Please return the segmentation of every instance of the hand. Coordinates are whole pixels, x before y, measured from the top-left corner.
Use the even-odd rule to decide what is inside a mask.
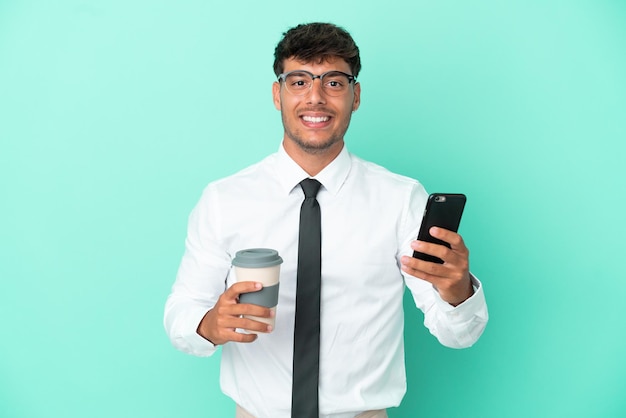
[[[199,335],[216,345],[220,345],[230,341],[249,343],[257,339],[257,335],[253,333],[247,334],[236,332],[237,328],[251,331],[266,332],[271,332],[273,326],[243,317],[241,315],[250,315],[269,318],[273,314],[269,308],[256,305],[238,303],[239,294],[259,291],[262,287],[261,283],[247,281],[235,283],[220,296],[215,306],[205,314],[197,329]]]
[[[401,262],[403,271],[410,275],[414,276],[429,282],[435,287],[443,300],[454,306],[458,305],[470,297],[473,293],[473,288],[469,274],[469,252],[461,236],[456,233],[442,228],[432,227],[429,232],[432,236],[450,244],[451,248],[442,245],[419,241],[413,241],[410,247],[414,250],[438,257],[443,260],[443,264],[434,263],[407,256],[402,257]]]

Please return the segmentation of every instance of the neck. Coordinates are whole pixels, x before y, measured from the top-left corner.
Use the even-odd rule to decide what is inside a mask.
[[[293,142],[286,139],[283,140],[283,145],[286,152],[308,175],[312,177],[316,175],[332,162],[340,153],[344,146],[344,142],[340,141],[334,144],[330,147],[326,149],[304,149]]]

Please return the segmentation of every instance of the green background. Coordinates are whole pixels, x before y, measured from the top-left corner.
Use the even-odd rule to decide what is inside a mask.
[[[421,181],[429,191],[465,192],[469,199],[461,230],[472,253],[472,271],[483,281],[492,319],[475,347],[459,351],[441,347],[422,326],[422,314],[405,298],[408,392],[401,406],[388,412],[391,417],[626,417],[626,330],[622,306],[626,299],[624,237],[626,110],[626,2],[617,0],[559,1],[361,1],[357,2],[66,0],[50,2],[0,0],[0,418],[68,417],[232,417],[235,405],[218,390],[219,354],[207,359],[190,357],[172,348],[162,327],[163,306],[182,256],[187,218],[206,183],[234,172],[278,149],[282,133],[280,118],[271,101],[273,49],[283,31],[297,23],[324,20],[346,26],[362,50],[362,106],[354,116],[347,140],[351,152]]]

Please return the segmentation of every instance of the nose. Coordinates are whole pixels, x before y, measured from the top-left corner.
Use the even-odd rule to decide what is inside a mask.
[[[322,81],[318,76],[317,79],[313,79],[310,90],[307,95],[307,103],[314,104],[318,104],[325,103],[326,99],[325,98],[325,94],[322,87]]]

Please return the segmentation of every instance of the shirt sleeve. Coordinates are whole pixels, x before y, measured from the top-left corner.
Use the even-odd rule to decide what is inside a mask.
[[[483,332],[488,321],[488,312],[482,284],[477,278],[470,274],[475,293],[467,300],[455,307],[449,304],[442,299],[437,291],[430,283],[418,278],[403,273],[405,283],[411,292],[416,305],[424,314],[424,324],[442,345],[452,348],[466,348],[472,346],[479,338]],[[419,183],[412,190],[404,217],[404,238],[402,243],[401,255],[413,256],[409,243],[416,239],[428,194]]]
[[[197,333],[198,325],[206,313],[213,308],[226,286],[226,280],[231,263],[230,255],[220,245],[220,217],[217,192],[209,185],[189,217],[187,236],[185,243],[185,250],[174,285],[165,305],[164,324],[167,333],[173,345],[181,351],[198,356],[211,356],[218,348]]]

